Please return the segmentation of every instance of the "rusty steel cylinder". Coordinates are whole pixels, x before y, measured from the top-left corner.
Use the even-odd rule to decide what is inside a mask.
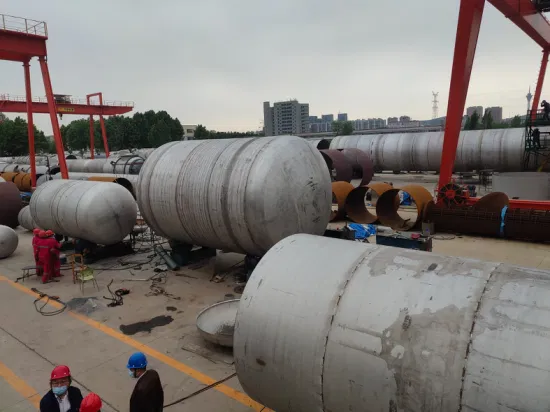
[[[307,235],[295,235],[282,240],[265,255],[255,269],[240,300],[234,335],[234,359],[239,380],[246,393],[258,402],[278,412],[340,412],[347,411],[380,412],[518,411],[541,412],[550,410],[547,380],[550,372],[550,336],[547,304],[550,300],[550,272],[470,259]]]

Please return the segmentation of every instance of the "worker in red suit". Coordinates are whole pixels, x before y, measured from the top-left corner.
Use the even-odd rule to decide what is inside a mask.
[[[34,259],[35,261],[36,273],[38,276],[42,276],[42,267],[39,262],[38,253],[38,248],[37,243],[39,240],[39,234],[41,230],[37,228],[33,230],[33,236],[32,240],[33,252]]]
[[[50,250],[52,248],[51,241],[47,238],[46,231],[40,231],[38,240],[37,245],[39,264],[43,269],[42,279],[42,283],[47,283],[52,280],[53,271],[51,255]]]
[[[60,272],[60,252],[61,244],[55,239],[53,231],[47,229],[46,233],[48,244],[50,248],[50,255],[52,271],[52,277],[58,277],[62,276]]]

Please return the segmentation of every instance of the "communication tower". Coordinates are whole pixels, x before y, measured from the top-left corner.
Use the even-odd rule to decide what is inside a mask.
[[[438,104],[439,104],[438,97],[439,92],[432,92],[433,98],[432,104],[433,102],[432,110],[432,119],[435,119],[439,117],[438,109],[439,111]]]

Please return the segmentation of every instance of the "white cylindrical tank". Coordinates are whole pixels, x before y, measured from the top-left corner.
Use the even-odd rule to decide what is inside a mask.
[[[519,411],[542,412],[550,409],[548,386],[550,374],[550,323],[547,310],[550,299],[550,272],[417,251],[304,235],[295,235],[282,240],[265,255],[255,269],[241,298],[234,334],[234,356],[238,378],[247,395],[277,412],[348,411],[380,412],[415,411]]]
[[[30,212],[30,207],[28,206],[24,206],[20,211],[18,215],[18,219],[19,225],[29,231],[33,231],[35,228],[39,228],[37,224],[34,221]]]
[[[30,206],[31,216],[39,227],[46,230],[50,229],[58,234],[87,240],[98,244],[109,245],[117,243],[124,239],[132,230],[136,222],[137,212],[137,206],[130,192],[121,186],[115,183],[72,180],[52,180],[38,187],[31,198]]]
[[[331,141],[330,149],[356,148],[365,151],[370,155],[376,170],[413,171],[439,171],[441,160],[444,132],[424,132],[422,133],[402,133],[390,134],[337,136]],[[460,133],[454,167],[454,171],[467,171],[487,169],[513,172],[522,170],[525,142],[524,129],[520,128],[512,129],[499,129],[464,131]],[[544,131],[550,131],[550,128],[543,128]]]
[[[9,257],[17,249],[18,243],[18,237],[16,232],[8,226],[0,225],[0,259]]]
[[[165,237],[187,243],[254,255],[261,255],[281,239],[296,233],[322,234],[325,230],[331,213],[331,182],[328,170],[320,153],[304,139],[292,136],[173,142],[160,147],[148,157],[139,174],[137,201],[143,217],[156,233]]]
[[[516,197],[520,199],[531,200],[550,200],[550,191],[549,180],[550,174],[538,172],[518,172],[516,173],[494,173],[492,180],[492,190],[495,192],[503,192],[510,198]]]

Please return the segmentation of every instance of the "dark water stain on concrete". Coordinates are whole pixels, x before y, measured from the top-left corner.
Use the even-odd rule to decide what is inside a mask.
[[[127,325],[120,325],[119,329],[126,335],[134,335],[139,332],[146,332],[151,333],[152,329],[156,327],[165,326],[171,323],[174,319],[170,316],[163,316],[165,315],[155,317],[147,321],[143,321]]]
[[[177,307],[171,306],[167,306],[166,309],[168,311],[173,311],[171,312],[177,311]]]

